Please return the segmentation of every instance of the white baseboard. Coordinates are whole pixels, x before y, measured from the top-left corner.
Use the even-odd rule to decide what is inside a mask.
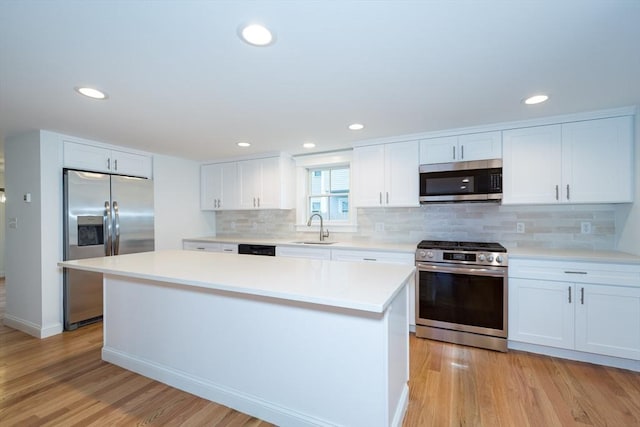
[[[102,347],[102,359],[123,368],[203,398],[229,407],[241,412],[280,426],[298,426],[302,427],[335,426],[333,423],[280,406],[248,394],[195,377],[174,369],[129,355],[108,347]],[[406,399],[408,405],[408,388],[407,386]],[[403,410],[399,416],[404,416]]]
[[[25,333],[40,339],[59,334],[63,332],[63,325],[60,323],[55,324],[44,328],[31,322],[5,313],[4,319],[3,323],[7,326]]]
[[[408,408],[409,400],[409,390],[408,385],[405,385],[402,391],[402,393],[399,401],[392,421],[391,426],[396,427],[401,427],[403,423],[403,420]]]
[[[551,347],[508,340],[508,348],[514,350],[518,350],[561,358],[607,366],[640,372],[640,361],[590,353],[572,350]]]

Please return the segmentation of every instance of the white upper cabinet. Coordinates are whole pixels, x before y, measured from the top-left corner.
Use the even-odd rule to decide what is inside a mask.
[[[360,147],[354,148],[352,169],[353,175],[353,206],[358,207],[398,207],[419,206],[419,141],[409,141],[407,142],[393,143]]]
[[[422,140],[420,143],[420,164],[428,164],[443,163],[459,161],[467,161],[502,158],[502,136],[500,131],[495,131],[435,138]]]
[[[633,201],[633,149],[632,116],[609,118],[510,130],[503,132],[504,143],[503,150],[503,204],[592,203],[621,203]]]
[[[150,178],[152,175],[152,160],[150,156],[118,150],[114,150],[93,145],[69,141],[64,141],[64,167],[91,171]]]
[[[230,210],[238,208],[238,197],[239,191],[237,183],[237,164],[233,162],[210,164],[202,165],[201,170],[201,210]]]
[[[565,201],[576,203],[606,203],[633,202],[633,150],[632,117],[621,117],[562,124],[562,176]]]
[[[293,209],[293,200],[294,184],[293,175],[294,167],[291,159],[286,156],[274,157],[241,161],[237,163],[238,173],[239,201],[238,209]]]
[[[503,204],[536,203],[558,203],[559,195],[561,179],[561,125],[552,125],[503,131]]]

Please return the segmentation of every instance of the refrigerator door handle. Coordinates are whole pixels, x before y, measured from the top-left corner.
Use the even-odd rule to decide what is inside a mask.
[[[104,208],[103,218],[104,228],[104,234],[105,256],[110,256],[112,248],[112,236],[111,225],[112,227],[111,211],[109,201],[105,201]]]
[[[117,201],[113,201],[113,208],[115,219],[114,223],[115,233],[115,241],[113,254],[117,256],[119,252],[120,234],[120,227],[119,210]]]

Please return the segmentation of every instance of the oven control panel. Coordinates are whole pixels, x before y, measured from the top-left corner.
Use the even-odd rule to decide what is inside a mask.
[[[495,266],[507,266],[508,262],[507,254],[502,252],[486,252],[466,251],[444,250],[435,249],[431,250],[427,249],[418,249],[416,253],[416,261],[423,262],[431,262],[454,263],[480,265]]]

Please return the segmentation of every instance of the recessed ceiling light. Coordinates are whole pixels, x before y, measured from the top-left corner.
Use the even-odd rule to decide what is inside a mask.
[[[245,147],[245,148],[250,146],[251,144],[247,142],[239,142],[238,141],[237,146],[241,147]]]
[[[240,28],[239,33],[241,38],[246,42],[252,45],[257,46],[268,46],[274,42],[274,36],[272,32],[264,26],[257,24],[250,24]]]
[[[362,130],[364,127],[364,125],[359,123],[354,123],[352,124],[351,124],[347,127],[351,130]]]
[[[304,148],[313,148],[315,147],[315,143],[311,142],[305,142],[303,145]]]
[[[103,100],[108,98],[107,94],[97,89],[88,87],[77,87],[75,88],[74,88],[77,92],[85,96],[89,97],[93,99]]]
[[[549,95],[539,94],[527,98],[523,101],[525,104],[530,105],[538,104],[546,101],[549,99]]]

